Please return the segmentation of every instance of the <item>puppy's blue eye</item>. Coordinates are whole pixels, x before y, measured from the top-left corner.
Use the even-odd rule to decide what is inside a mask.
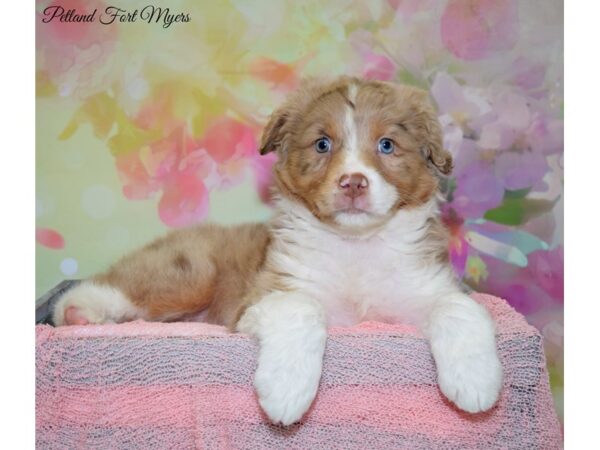
[[[315,142],[315,148],[318,153],[325,153],[331,150],[331,142],[328,138],[324,137],[322,137]]]
[[[393,143],[390,139],[384,138],[379,141],[378,145],[378,149],[381,153],[388,154],[392,154],[394,150],[394,145]]]

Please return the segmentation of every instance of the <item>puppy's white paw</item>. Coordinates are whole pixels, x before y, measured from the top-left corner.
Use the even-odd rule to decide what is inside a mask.
[[[131,319],[141,316],[140,312],[125,296],[120,290],[109,286],[99,285],[88,282],[83,282],[65,293],[56,303],[53,313],[53,322],[56,326],[69,325],[79,325],[113,323]]]
[[[289,425],[301,419],[310,406],[316,395],[321,375],[323,358],[327,336],[324,312],[319,302],[297,293],[274,292],[268,295],[245,311],[237,325],[239,331],[251,334],[258,338],[260,347],[258,358],[258,367],[255,375],[254,384],[261,407],[272,422],[276,424]]]
[[[491,408],[498,399],[502,384],[502,366],[495,352],[484,353],[461,356],[438,366],[438,379],[440,388],[446,397],[454,403],[462,410],[472,413],[482,412]]]
[[[262,409],[273,423],[278,424],[289,425],[301,419],[304,414],[309,408],[316,395],[321,374],[321,361],[313,355],[307,356],[292,360],[283,356],[276,359],[262,358],[256,373],[254,383]]]

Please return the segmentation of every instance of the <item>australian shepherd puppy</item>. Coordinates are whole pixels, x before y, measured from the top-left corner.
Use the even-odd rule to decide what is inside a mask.
[[[494,324],[487,311],[462,291],[448,259],[447,238],[438,214],[438,179],[452,170],[451,155],[442,148],[441,128],[426,91],[411,87],[344,77],[331,81],[308,80],[272,115],[261,140],[260,153],[277,152],[278,160],[274,167],[276,214],[268,224],[250,224],[227,228],[209,224],[175,231],[122,258],[106,272],[96,275],[66,293],[57,303],[53,318],[56,325],[114,323],[140,319],[152,321],[197,320],[224,325],[257,338],[260,347],[254,384],[263,410],[273,422],[287,425],[299,420],[311,405],[319,384],[328,326],[350,326],[366,320],[409,323],[418,326],[428,338],[437,369],[440,390],[461,409],[473,413],[490,409],[498,398],[502,382],[502,369],[497,355]]]

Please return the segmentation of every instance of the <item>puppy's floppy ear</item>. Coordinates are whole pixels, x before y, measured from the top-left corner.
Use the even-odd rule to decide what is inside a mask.
[[[310,77],[303,79],[297,89],[288,95],[286,101],[272,113],[268,122],[264,129],[259,150],[261,155],[278,150],[286,146],[284,141],[288,132],[291,127],[288,123],[296,119],[301,111],[315,98],[327,90],[333,82],[318,78]]]
[[[287,108],[281,107],[272,113],[268,122],[263,131],[259,151],[261,155],[263,155],[277,150],[281,146],[281,142],[283,138],[283,128],[289,118]]]
[[[453,166],[453,162],[452,155],[447,151],[443,147],[442,129],[434,112],[432,118],[426,119],[428,123],[427,128],[426,144],[421,148],[424,156],[436,169],[444,175],[448,175],[452,172]]]
[[[423,155],[438,171],[445,175],[451,174],[453,166],[452,155],[443,148],[443,142],[442,131],[435,108],[432,103],[428,93],[424,90],[414,87],[402,86],[401,90],[403,98],[409,106],[411,111],[411,117],[407,120],[411,122],[417,133]]]

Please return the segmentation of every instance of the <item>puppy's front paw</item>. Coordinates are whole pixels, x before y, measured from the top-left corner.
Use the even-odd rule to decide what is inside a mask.
[[[484,353],[461,356],[438,366],[438,379],[440,387],[445,396],[463,410],[472,413],[482,412],[491,408],[497,402],[502,385],[502,368],[499,360],[495,352]]]
[[[301,419],[304,414],[309,408],[316,394],[321,374],[321,361],[312,355],[305,357],[303,361],[299,358],[295,361],[283,355],[276,358],[262,358],[256,373],[254,384],[257,392],[260,405],[271,421],[276,424],[289,425]]]

